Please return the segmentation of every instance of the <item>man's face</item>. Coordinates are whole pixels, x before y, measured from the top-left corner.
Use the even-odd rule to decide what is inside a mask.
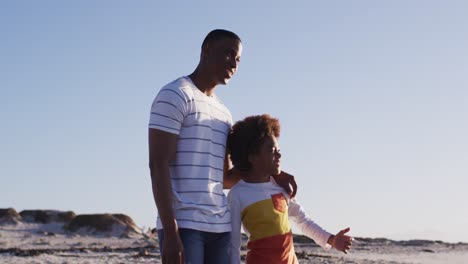
[[[239,64],[242,51],[242,45],[240,41],[232,38],[225,38],[214,42],[208,45],[206,53],[206,60],[208,68],[212,77],[211,79],[217,84],[227,84],[237,70]]]

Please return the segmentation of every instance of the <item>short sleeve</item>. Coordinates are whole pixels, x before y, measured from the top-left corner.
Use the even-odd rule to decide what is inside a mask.
[[[175,89],[166,87],[162,88],[154,100],[151,109],[149,124],[149,128],[158,129],[167,132],[175,134],[179,134],[181,128],[185,117],[187,112],[187,102],[184,95],[180,89]]]

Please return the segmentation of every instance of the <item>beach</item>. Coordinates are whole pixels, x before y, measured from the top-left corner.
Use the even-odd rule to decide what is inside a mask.
[[[130,232],[125,228],[112,228],[106,231],[97,231],[92,228],[82,229],[73,232],[66,229],[63,222],[36,223],[32,222],[18,222],[0,225],[0,262],[20,264],[33,263],[37,264],[54,263],[77,263],[81,264],[102,263],[161,263],[157,237],[148,227],[145,231],[141,229]],[[303,236],[295,235],[295,248],[300,263],[383,263],[425,263],[432,264],[439,263],[462,264],[468,263],[468,243],[446,243],[441,241],[421,240],[395,241],[383,238],[362,238],[356,237],[352,249],[347,255],[335,250],[326,251],[319,247],[309,239]],[[245,257],[245,239],[243,245],[243,254]]]

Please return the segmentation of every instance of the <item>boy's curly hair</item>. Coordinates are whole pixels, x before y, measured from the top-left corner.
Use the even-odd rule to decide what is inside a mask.
[[[257,153],[264,139],[269,136],[280,137],[280,124],[278,119],[274,118],[267,114],[262,115],[250,116],[242,120],[235,123],[228,136],[227,143],[227,148],[232,162],[235,167],[242,171],[249,171],[252,166],[248,159],[249,155]]]

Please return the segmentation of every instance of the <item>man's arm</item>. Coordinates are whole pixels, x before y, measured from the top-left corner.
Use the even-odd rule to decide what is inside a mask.
[[[295,181],[294,176],[283,171],[281,171],[280,174],[276,175],[273,176],[277,184],[281,186],[290,196],[292,198],[294,198],[297,192],[298,187]]]
[[[231,189],[241,178],[241,176],[240,171],[234,168],[233,167],[229,157],[229,155],[226,151],[225,157],[223,173],[223,188],[226,189]]]
[[[177,222],[176,222],[172,205],[172,187],[169,169],[169,162],[175,158],[177,142],[177,135],[155,129],[149,128],[149,162],[152,184],[153,195],[164,230],[164,236],[162,258],[164,264],[169,260],[181,260],[174,263],[184,263],[183,246],[179,238]]]

